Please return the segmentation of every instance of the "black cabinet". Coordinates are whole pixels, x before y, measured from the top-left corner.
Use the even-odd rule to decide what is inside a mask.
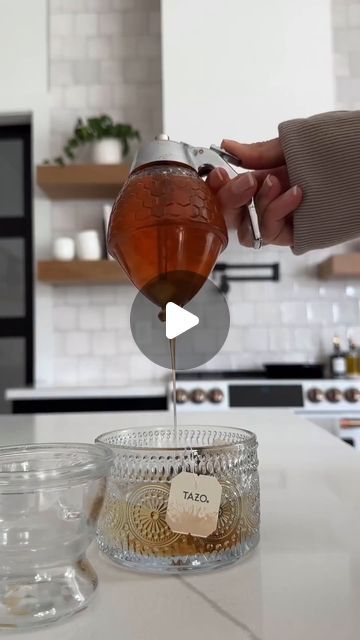
[[[32,182],[31,159],[31,124],[0,125],[0,413],[9,413],[12,405],[4,400],[5,389],[12,386],[21,386],[33,384],[33,271],[32,248]]]

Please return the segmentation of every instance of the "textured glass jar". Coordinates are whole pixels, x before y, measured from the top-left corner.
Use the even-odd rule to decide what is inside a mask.
[[[86,551],[95,534],[96,523],[103,503],[106,485],[106,475],[113,458],[112,451],[104,446],[71,444],[38,444],[3,447],[0,451],[0,629],[16,629],[42,626],[75,613],[87,605],[97,586],[97,577],[86,557]]]
[[[256,436],[249,431],[226,427],[203,426],[197,427],[178,428],[176,436],[173,428],[161,427],[131,428],[111,432],[98,437],[96,441],[112,446],[115,457],[108,482],[103,509],[98,524],[98,543],[102,551],[115,562],[141,571],[168,572],[202,570],[220,566],[233,562],[242,557],[258,543],[260,514],[257,445]],[[217,528],[209,537],[205,538],[175,533],[170,529],[165,520],[171,479],[182,471],[215,476],[222,485],[222,494]]]

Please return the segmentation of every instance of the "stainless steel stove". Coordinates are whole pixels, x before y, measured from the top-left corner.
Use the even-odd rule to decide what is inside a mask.
[[[299,415],[304,416],[342,438],[360,450],[360,380],[308,379],[291,379],[241,378],[226,377],[226,373],[217,372],[213,376],[209,371],[206,378],[205,372],[191,379],[188,374],[178,375],[177,390],[177,407],[179,412],[193,411],[210,411],[218,412],[239,408],[285,408]],[[172,404],[172,386],[168,384],[169,404]]]

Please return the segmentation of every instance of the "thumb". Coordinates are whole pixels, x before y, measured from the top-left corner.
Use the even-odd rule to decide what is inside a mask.
[[[278,137],[269,141],[250,144],[244,144],[231,140],[222,140],[221,147],[239,159],[242,167],[253,169],[266,169],[280,166],[285,163],[284,154]]]

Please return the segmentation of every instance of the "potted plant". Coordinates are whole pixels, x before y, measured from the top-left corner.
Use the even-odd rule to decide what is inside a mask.
[[[128,155],[130,148],[129,142],[132,140],[140,140],[140,133],[128,124],[114,123],[113,119],[109,116],[104,114],[98,117],[92,117],[85,120],[79,118],[76,123],[73,133],[63,148],[63,156],[59,156],[53,159],[56,164],[65,164],[66,160],[74,160],[76,156],[76,150],[83,145],[91,143],[92,149],[92,159],[95,164],[118,164]]]

